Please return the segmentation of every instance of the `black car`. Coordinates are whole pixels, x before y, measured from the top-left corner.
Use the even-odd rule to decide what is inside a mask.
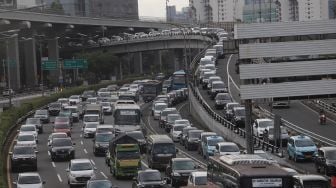
[[[86,90],[86,92],[85,90],[81,96],[82,100],[82,101],[86,101],[87,99],[88,98],[97,96],[96,95],[96,94],[94,90]]]
[[[11,166],[12,172],[17,172],[19,169],[20,171],[22,170],[26,167],[28,171],[37,171],[37,159],[36,152],[34,148],[30,146],[14,146],[13,151],[9,153],[11,156]]]
[[[43,126],[41,120],[38,118],[27,118],[26,121],[25,125],[26,124],[31,124],[36,126],[36,130],[37,129],[39,134],[43,133]]]
[[[100,155],[98,154],[105,155],[107,151],[109,146],[109,142],[113,139],[114,136],[112,132],[104,132],[102,133],[97,133],[95,134],[95,138],[93,140],[93,151],[94,155]]]
[[[218,109],[223,109],[226,104],[232,101],[231,98],[230,94],[228,93],[217,93],[216,97],[215,98],[215,108]]]
[[[61,111],[62,105],[61,103],[56,102],[54,103],[49,104],[48,109],[49,114],[53,116],[58,116],[59,112]]]
[[[328,176],[335,176],[336,174],[336,147],[322,147],[318,149],[318,154],[314,159],[315,165],[317,172],[322,173],[323,173]]]
[[[38,118],[40,119],[42,123],[48,123],[50,122],[48,110],[36,110],[34,116],[34,118]]]
[[[138,175],[133,179],[132,188],[143,188],[147,187],[154,188],[163,188],[166,183],[161,177],[160,171],[151,169],[145,169],[147,170],[142,170],[138,171]]]
[[[185,143],[184,145],[185,147],[188,151],[193,150],[198,150],[198,146],[200,141],[199,139],[202,132],[205,132],[202,130],[191,130],[187,132],[187,135],[185,139]]]
[[[191,173],[197,171],[197,166],[192,159],[188,158],[172,158],[167,167],[166,171],[166,175],[169,179],[170,184],[171,182],[172,187],[178,187],[182,185],[183,186],[187,185],[188,181],[188,179]]]
[[[244,128],[245,126],[245,108],[243,107],[234,107],[232,111],[232,118],[231,122],[236,125],[236,127],[240,128]]]
[[[55,138],[52,140],[52,144],[51,144],[49,149],[51,158],[52,161],[56,161],[58,159],[66,159],[70,160],[75,158],[75,150],[73,146],[74,145],[76,144],[72,143],[71,138]]]
[[[141,154],[145,153],[146,145],[146,140],[142,131],[129,131],[131,132],[126,132],[126,134],[137,140],[140,147],[140,150]]]

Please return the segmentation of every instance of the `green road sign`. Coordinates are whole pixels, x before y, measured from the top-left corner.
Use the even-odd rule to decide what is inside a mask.
[[[88,67],[88,63],[86,59],[67,59],[65,60],[64,61],[64,69],[87,69]]]
[[[43,61],[42,62],[42,69],[45,70],[57,70],[58,66],[57,65],[57,61],[55,60],[45,60]]]

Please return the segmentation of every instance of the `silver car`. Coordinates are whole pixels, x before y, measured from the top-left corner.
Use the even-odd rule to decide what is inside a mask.
[[[25,173],[21,173],[19,174],[16,182],[13,183],[17,185],[17,188],[33,188],[31,187],[38,188],[43,188],[45,183],[41,178],[39,174],[40,173],[36,173],[29,172]]]

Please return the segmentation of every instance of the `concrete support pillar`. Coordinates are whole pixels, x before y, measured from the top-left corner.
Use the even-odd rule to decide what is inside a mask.
[[[48,59],[50,60],[54,60],[58,61],[59,59],[59,53],[58,42],[58,38],[55,37],[54,39],[49,39],[47,44],[48,46]],[[49,75],[51,79],[50,81],[55,84],[59,82],[59,77],[61,77],[60,72],[60,70],[51,70],[53,71],[49,71]]]
[[[142,52],[137,52],[134,57],[134,65],[135,73],[142,74],[143,74],[143,61]]]
[[[35,40],[33,37],[32,39],[24,41],[23,47],[24,51],[24,58],[25,76],[25,83],[27,87],[32,87],[38,85],[37,71],[36,50],[35,44]]]
[[[17,89],[21,88],[20,71],[19,51],[19,49],[18,36],[14,36],[6,40],[7,66],[7,73],[8,83],[8,87],[14,89],[14,90]]]
[[[184,69],[183,58],[183,51],[180,49],[176,49],[175,51],[174,49],[175,59],[175,66],[174,70],[176,71],[179,70]]]
[[[162,55],[161,50],[158,50],[156,54],[155,55],[155,63],[158,63],[159,65],[159,71],[162,72],[163,71],[162,68]]]
[[[122,60],[123,59],[119,58],[119,79],[122,80],[123,80],[123,73],[122,64]]]

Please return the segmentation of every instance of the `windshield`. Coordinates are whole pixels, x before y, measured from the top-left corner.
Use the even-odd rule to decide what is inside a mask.
[[[51,103],[49,107],[54,108],[61,108],[61,104],[59,103],[52,103],[52,105]]]
[[[135,96],[124,95],[120,95],[119,98],[119,100],[135,100]]]
[[[155,105],[155,110],[161,111],[166,108],[167,108],[167,105],[165,104],[161,104],[159,105]]]
[[[90,124],[86,124],[85,128],[97,128],[97,124],[89,123]]]
[[[210,77],[215,75],[215,74],[211,72],[212,73],[205,73],[204,75],[204,79],[209,79]]]
[[[220,89],[225,88],[225,85],[222,83],[213,83],[212,86],[213,89]]]
[[[69,122],[69,118],[67,117],[56,117],[55,120],[55,122]]]
[[[273,126],[273,121],[260,121],[259,123],[259,127],[262,128],[267,128],[265,127]]]
[[[98,122],[99,120],[99,116],[84,116],[84,122]]]
[[[30,155],[34,154],[34,151],[32,147],[15,147],[13,153],[13,154],[20,155]]]
[[[26,120],[26,124],[41,124],[40,119],[34,118],[29,118]]]
[[[316,145],[309,139],[304,139],[302,140],[295,140],[295,146],[300,147],[311,147]]]
[[[174,131],[182,131],[185,126],[174,126]]]
[[[92,166],[91,163],[87,162],[83,162],[85,163],[73,163],[71,166],[70,170],[73,171],[79,171],[92,170]]]
[[[63,139],[55,138],[57,139],[53,139],[52,145],[55,147],[66,146],[72,146],[72,143],[70,139]]]
[[[269,134],[272,135],[274,134],[274,127],[272,127],[268,129]],[[287,134],[287,130],[285,128],[281,127],[280,131],[281,129],[281,134]]]
[[[219,94],[221,95],[217,95],[215,99],[218,100],[230,100],[230,96],[225,94]]]
[[[240,151],[238,147],[239,146],[233,145],[225,145],[220,147],[220,152],[239,152]]]
[[[137,140],[144,140],[145,139],[143,134],[140,132],[128,132],[127,134],[132,137],[136,139]]]
[[[21,131],[35,131],[35,126],[22,126],[20,130]]]
[[[189,125],[191,123],[187,120],[177,120],[176,119],[175,124],[185,124]]]
[[[92,103],[96,103],[97,101],[97,99],[87,99],[87,102]]]
[[[89,183],[88,186],[88,187],[93,188],[112,188],[112,186],[111,182],[103,180],[101,181],[94,181]]]
[[[67,138],[67,134],[65,133],[63,134],[53,134],[51,137],[53,138],[51,139],[56,138]]]
[[[79,96],[71,96],[70,99],[79,99]]]
[[[145,173],[141,173],[140,176],[140,181],[142,182],[157,181],[161,181],[161,174],[158,172],[143,172]]]
[[[189,132],[189,138],[199,138],[201,134],[202,133],[197,131],[197,132],[190,131],[192,132]]]
[[[173,83],[176,84],[186,84],[186,80],[185,75],[174,75],[173,78]]]
[[[173,162],[173,165],[172,169],[177,170],[194,170],[196,167],[193,161],[187,161],[183,160],[181,161],[177,161]]]
[[[171,82],[171,80],[166,80],[163,82],[163,86],[170,86]]]
[[[225,141],[222,139],[211,139],[209,140],[208,141],[208,146],[216,146],[217,144],[217,143]]]
[[[144,85],[143,89],[143,93],[157,94],[156,93],[157,91],[157,87],[153,85],[154,86],[150,85]]]
[[[45,115],[49,113],[45,110],[36,110],[35,114],[38,115]]]
[[[116,125],[136,125],[140,124],[140,120],[141,118],[140,114],[140,110],[136,109],[119,109],[115,111],[115,117],[114,115],[115,120],[114,121]]]
[[[329,160],[336,160],[336,150],[333,150],[325,152],[325,158]]]
[[[110,106],[110,103],[108,102],[102,102],[101,105],[104,106]]]
[[[120,159],[139,159],[140,157],[140,153],[137,151],[121,151],[117,152],[117,158]]]
[[[59,113],[61,117],[62,115],[66,116],[69,116],[71,112],[72,111],[68,109],[64,109]]]
[[[328,182],[324,181],[310,180],[304,180],[303,183],[304,188],[329,188]]]
[[[153,150],[153,154],[174,154],[176,152],[175,147],[176,146],[172,143],[158,143],[154,145]]]
[[[238,109],[235,111],[236,115],[237,116],[245,116],[245,109]]]
[[[168,122],[174,122],[176,120],[181,119],[181,116],[179,115],[174,116],[176,115],[172,116],[168,116],[167,119]]]
[[[34,141],[35,139],[33,135],[19,135],[17,139],[19,141]]]
[[[56,129],[70,129],[69,125],[67,124],[57,124],[53,127]]]
[[[170,110],[166,111],[165,110],[161,112],[161,116],[167,116],[169,114],[177,114],[177,110],[175,108],[174,110]]]
[[[207,176],[198,176],[200,177],[195,177],[195,185],[207,185]]]
[[[113,136],[113,134],[96,134],[95,138],[96,140],[96,142],[108,142],[112,140]]]
[[[58,102],[63,103],[68,103],[68,100],[66,99],[59,99]]]
[[[41,180],[39,176],[35,176],[33,175],[31,176],[20,176],[18,182],[18,184],[37,184],[41,183]]]

